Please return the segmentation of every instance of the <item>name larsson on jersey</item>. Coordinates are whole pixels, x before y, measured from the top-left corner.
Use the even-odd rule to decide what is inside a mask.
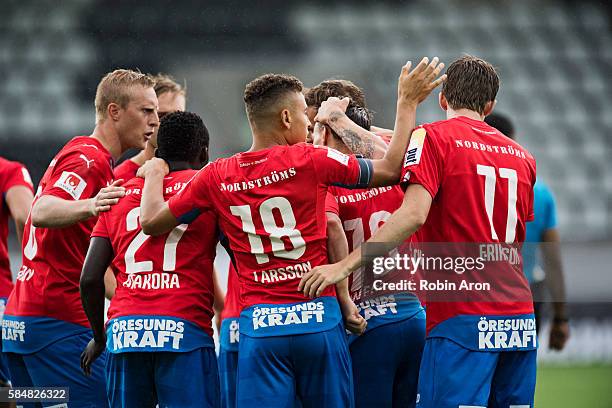
[[[478,348],[482,350],[495,349],[516,349],[535,348],[537,341],[534,318],[487,319],[484,315],[477,324],[478,330]]]
[[[258,271],[253,271],[253,277],[255,282],[264,283],[274,283],[293,279],[300,278],[312,269],[312,264],[309,261],[297,264],[274,269]]]

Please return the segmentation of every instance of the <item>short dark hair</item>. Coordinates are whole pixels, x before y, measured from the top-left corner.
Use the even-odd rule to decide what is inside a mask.
[[[305,93],[305,99],[308,106],[319,108],[324,101],[331,97],[349,97],[351,101],[349,106],[356,105],[366,109],[366,104],[365,95],[362,89],[349,80],[337,79],[328,79],[313,87],[308,89]]]
[[[514,134],[515,130],[512,122],[508,116],[498,113],[492,113],[485,118],[485,122],[498,130],[506,136],[514,140]]]
[[[179,112],[170,113],[164,116],[161,121],[158,133],[157,141],[158,143],[157,156],[167,161],[189,161],[196,160],[204,148],[209,146],[209,133],[200,116],[191,112]]]
[[[302,82],[294,76],[283,74],[265,74],[249,82],[245,88],[244,95],[244,100],[248,117],[250,121],[256,120],[263,115],[272,114],[271,110],[281,98],[292,92],[301,93],[303,88]]]
[[[366,109],[362,107],[358,106],[352,106],[347,108],[346,113],[347,117],[356,124],[361,127],[369,131],[371,127],[371,116],[370,112]],[[332,135],[337,139],[342,140],[342,138],[330,127],[327,128],[331,130]]]
[[[453,109],[468,109],[483,114],[487,103],[495,100],[499,87],[499,77],[494,67],[489,63],[477,57],[466,55],[453,62],[446,71],[447,79],[443,85],[442,89],[442,93],[445,97],[449,105]]]

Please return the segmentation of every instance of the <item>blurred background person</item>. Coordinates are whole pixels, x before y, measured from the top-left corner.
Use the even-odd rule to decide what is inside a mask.
[[[565,286],[560,249],[560,236],[557,225],[557,216],[555,199],[550,189],[539,177],[534,186],[534,220],[527,223],[525,241],[522,252],[523,258],[523,270],[530,284],[534,300],[534,313],[536,317],[536,325],[538,332],[541,326],[542,316],[546,291],[550,293],[553,314],[549,340],[549,347],[554,350],[562,350],[569,337],[569,329],[566,302]],[[512,121],[504,114],[494,113],[485,118],[485,122],[494,127],[511,139],[515,140],[515,133]]]

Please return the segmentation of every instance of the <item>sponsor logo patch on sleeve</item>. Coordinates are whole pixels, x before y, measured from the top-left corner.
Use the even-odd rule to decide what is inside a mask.
[[[327,157],[337,161],[338,162],[346,166],[348,165],[349,157],[349,156],[336,150],[332,148],[328,148],[327,155]]]
[[[418,164],[420,161],[421,156],[425,138],[427,134],[425,128],[418,128],[413,131],[411,137],[410,142],[408,148],[406,152],[405,159],[403,167],[406,167]]]
[[[80,199],[81,195],[85,189],[87,185],[84,179],[77,174],[73,172],[63,171],[61,177],[55,182],[54,187],[57,187],[65,191],[69,194],[76,200]]]

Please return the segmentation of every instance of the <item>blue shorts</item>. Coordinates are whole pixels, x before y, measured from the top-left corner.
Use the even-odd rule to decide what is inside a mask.
[[[417,408],[455,408],[464,406],[475,408],[483,407],[496,408],[533,408],[536,378],[536,360],[537,350],[521,351],[504,351],[498,352],[469,350],[446,338],[430,338],[426,340],[419,379]]]
[[[288,408],[300,405],[305,408],[350,408],[354,406],[351,362],[344,328],[339,325],[330,330],[316,333],[254,338],[241,333],[238,360],[237,407],[242,408],[261,407],[270,408],[279,407]]]
[[[90,332],[59,340],[32,354],[25,354],[7,353],[10,365],[11,379],[13,387],[69,387],[69,402],[68,407],[106,407],[106,399],[104,373],[107,353],[103,353],[92,366],[91,376],[85,376],[80,367],[80,355],[91,338]],[[57,402],[42,404],[43,407],[57,405]],[[36,404],[23,404],[24,407],[35,406],[41,406]]]
[[[106,386],[110,407],[154,407],[156,403],[161,407],[212,407],[216,408],[220,407],[218,367],[214,348],[204,347],[188,352],[139,352],[109,353],[107,367],[107,382]]]
[[[415,408],[419,370],[425,339],[425,312],[422,310],[413,317],[377,327],[356,338],[350,345],[350,352],[352,359],[355,394],[355,404],[356,408],[400,407]]]
[[[219,374],[221,397],[221,404],[222,408],[234,408],[236,405],[236,381],[238,361],[238,352],[232,351],[226,351],[221,348],[218,360],[219,368]]]

